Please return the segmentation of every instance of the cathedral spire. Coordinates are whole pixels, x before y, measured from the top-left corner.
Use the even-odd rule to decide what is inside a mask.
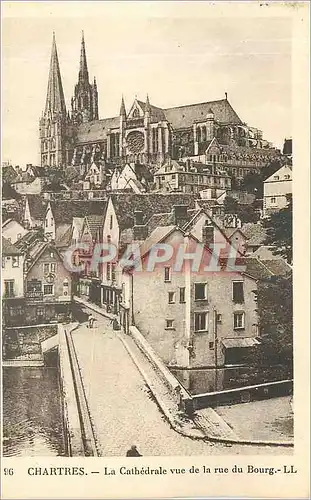
[[[89,83],[89,78],[87,64],[85,46],[84,36],[84,32],[82,30],[82,38],[81,45],[80,60],[79,77],[79,81],[80,81],[84,83]]]
[[[123,95],[122,96],[120,110],[120,116],[122,116],[126,117],[126,112],[124,100]]]
[[[59,65],[56,43],[55,37],[55,33],[53,32],[52,50],[51,52],[50,69],[49,73],[47,93],[45,110],[45,114],[52,113],[52,114],[59,113],[64,116],[66,116],[66,111],[64,95]]]

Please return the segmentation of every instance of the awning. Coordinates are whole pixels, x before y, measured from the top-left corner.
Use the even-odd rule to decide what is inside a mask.
[[[252,347],[261,343],[254,337],[249,338],[243,337],[245,338],[228,338],[222,339],[222,343],[225,347],[226,348],[245,348]]]

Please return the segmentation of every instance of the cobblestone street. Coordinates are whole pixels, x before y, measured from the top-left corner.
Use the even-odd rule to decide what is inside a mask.
[[[101,456],[125,456],[127,450],[132,444],[136,444],[139,451],[143,456],[242,454],[254,455],[259,454],[272,454],[277,455],[281,452],[278,448],[241,445],[229,445],[209,443],[202,440],[195,440],[181,435],[170,427],[150,394],[140,373],[117,335],[113,330],[110,320],[102,317],[94,313],[96,320],[94,329],[87,328],[87,323],[82,323],[72,334],[86,395]],[[282,448],[282,454],[291,454],[293,450]]]

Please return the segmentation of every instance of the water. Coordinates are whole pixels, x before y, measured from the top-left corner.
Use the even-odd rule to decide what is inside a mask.
[[[3,367],[3,456],[66,456],[63,428],[61,396],[58,377],[58,369],[54,367]]]

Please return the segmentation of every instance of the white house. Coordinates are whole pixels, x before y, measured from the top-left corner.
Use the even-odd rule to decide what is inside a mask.
[[[118,190],[130,190],[135,193],[138,194],[142,193],[146,191],[146,189],[143,185],[138,179],[134,168],[130,164],[126,164],[122,170],[115,169],[111,178],[111,191]]]
[[[24,260],[24,256],[21,251],[16,248],[11,242],[2,236],[2,264],[1,283],[2,297],[6,299],[9,298],[19,298],[24,296],[24,278],[23,274]]]
[[[272,175],[264,181],[263,215],[265,217],[269,216],[270,214],[279,210],[286,207],[288,202],[288,195],[292,195],[292,166],[288,165],[284,165],[277,171]]]
[[[28,230],[23,227],[19,222],[13,219],[8,219],[2,223],[2,233],[3,237],[10,241],[13,245],[14,244],[26,234],[27,234]]]

